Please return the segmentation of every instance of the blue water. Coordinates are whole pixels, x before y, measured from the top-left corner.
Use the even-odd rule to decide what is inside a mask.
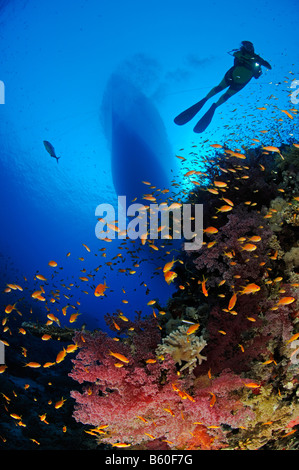
[[[1,230],[0,235],[1,269],[1,290],[11,281],[28,287],[26,296],[35,286],[34,276],[38,271],[48,279],[47,289],[61,290],[60,310],[64,305],[80,302],[78,324],[86,323],[93,327],[104,327],[104,314],[120,309],[132,318],[136,309],[151,315],[151,308],[146,305],[149,300],[158,298],[163,305],[175,290],[154,272],[173,256],[152,252],[152,261],[148,251],[134,253],[136,246],[128,244],[126,250],[120,251],[121,241],[103,242],[95,237],[95,208],[102,203],[115,204],[118,194],[115,181],[121,181],[125,188],[138,186],[141,172],[130,164],[129,138],[123,140],[121,159],[113,162],[113,150],[124,134],[113,135],[113,115],[127,118],[128,132],[149,145],[142,153],[141,167],[162,178],[161,184],[170,187],[174,199],[182,193],[170,182],[182,181],[184,172],[174,155],[183,155],[189,159],[183,169],[193,169],[193,151],[199,159],[213,154],[209,144],[231,139],[231,146],[252,145],[252,138],[261,138],[260,131],[272,126],[271,134],[262,137],[264,145],[277,145],[290,137],[299,138],[294,123],[287,122],[282,131],[277,132],[278,123],[272,114],[273,109],[278,111],[276,118],[289,119],[278,110],[294,108],[290,98],[292,80],[299,79],[297,30],[299,9],[296,0],[274,1],[255,0],[242,3],[236,0],[205,2],[194,0],[154,0],[150,2],[128,1],[68,0],[13,0],[0,2],[0,79],[5,85],[5,104],[0,105],[0,152]],[[273,67],[222,106],[205,134],[200,137],[192,132],[193,125],[178,127],[173,123],[174,116],[201,98],[220,81],[232,64],[232,57],[226,52],[239,47],[241,40],[253,41],[257,53],[270,62]],[[109,81],[114,73],[130,84],[115,92],[111,110],[102,106]],[[109,287],[104,298],[94,298],[92,286],[105,281]],[[45,150],[43,140],[51,141],[60,157],[59,164]],[[129,268],[142,259],[135,275],[120,274],[118,268]],[[96,275],[88,285],[88,294],[82,293],[87,287],[79,278],[87,273]],[[119,264],[110,267],[104,264],[120,253],[124,255]],[[50,260],[57,260],[58,268],[52,280],[53,269],[47,265]],[[256,108],[271,105],[271,110],[263,112]],[[142,118],[151,114],[150,127]],[[61,285],[76,284],[70,291]],[[100,248],[106,248],[107,256],[103,258]],[[37,317],[43,308],[38,304]],[[140,97],[141,108],[135,105]],[[61,294],[72,295],[69,300]],[[92,251],[87,252],[83,243]]]

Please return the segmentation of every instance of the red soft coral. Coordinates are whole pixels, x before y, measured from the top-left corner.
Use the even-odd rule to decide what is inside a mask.
[[[225,371],[218,377],[208,381],[197,379],[192,375],[178,378],[176,366],[172,358],[168,356],[161,362],[147,363],[148,350],[145,338],[152,342],[152,335],[145,334],[145,327],[142,333],[134,333],[130,340],[116,342],[106,334],[101,332],[92,333],[78,333],[75,339],[80,347],[77,358],[73,360],[74,366],[70,376],[80,383],[84,383],[83,392],[74,391],[70,394],[76,401],[74,416],[77,421],[94,426],[107,425],[106,433],[101,435],[101,442],[113,444],[120,441],[134,445],[156,443],[156,448],[162,448],[166,441],[169,447],[184,448],[192,447],[205,448],[218,448],[225,445],[225,435],[221,428],[222,423],[235,428],[244,424],[252,413],[240,403],[235,391],[244,386],[243,381],[229,371]],[[122,364],[109,351],[126,357],[129,362],[123,363],[123,367],[116,367],[115,364]],[[204,434],[198,430],[198,422],[202,422],[206,428]],[[216,397],[216,403],[211,407],[210,399],[213,392]],[[133,337],[138,334],[143,337],[143,353],[139,339]],[[149,323],[149,332],[153,326]],[[133,346],[137,343],[138,347]]]

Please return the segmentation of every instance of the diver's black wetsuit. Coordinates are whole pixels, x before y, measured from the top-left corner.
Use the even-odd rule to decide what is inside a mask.
[[[228,100],[232,96],[245,87],[253,77],[257,79],[262,73],[261,65],[271,70],[271,65],[255,53],[252,43],[243,40],[241,49],[234,52],[234,64],[226,73],[223,79],[218,85],[211,89],[209,93],[204,98],[187,109],[178,115],[173,121],[178,125],[182,125],[190,121],[201,109],[209,99],[227,88],[227,91],[221,96],[217,102],[213,103],[211,107],[195,126],[193,131],[199,133],[204,131],[212,120],[216,108]]]
[[[262,73],[261,65],[271,69],[271,65],[255,53],[249,53],[246,51],[239,50],[239,51],[234,52],[234,65],[226,73],[220,84],[212,89],[206,97],[208,99],[228,87],[229,88],[224,95],[222,95],[216,104],[218,106],[220,105],[236,93],[246,86],[253,77],[257,79]]]

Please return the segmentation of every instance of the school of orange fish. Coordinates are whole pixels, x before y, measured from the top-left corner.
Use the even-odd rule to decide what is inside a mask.
[[[125,240],[119,245],[119,253],[110,260],[105,262],[108,250],[104,247],[100,248],[96,256],[100,255],[103,259],[103,263],[97,266],[93,272],[89,272],[83,267],[77,281],[71,282],[63,281],[60,288],[50,288],[60,274],[62,267],[54,260],[48,261],[48,266],[54,270],[47,276],[37,272],[34,279],[36,287],[31,293],[32,304],[29,309],[32,315],[37,304],[39,312],[45,311],[46,317],[45,326],[55,325],[59,326],[67,321],[71,326],[76,323],[80,314],[80,300],[72,301],[71,294],[66,294],[65,290],[70,291],[77,287],[84,294],[90,294],[100,298],[109,295],[110,289],[102,272],[109,268],[127,276],[135,276],[144,260],[140,261],[142,254],[142,246],[135,250],[132,241]],[[27,289],[28,281],[25,276],[23,283],[12,280],[8,280],[3,294],[12,299],[5,307],[1,314],[1,340],[9,354],[10,343],[9,338],[12,333],[10,326],[13,322],[13,316],[22,317],[22,302],[24,298],[22,292]],[[171,253],[171,246],[166,243],[159,246],[145,236],[141,241],[143,246],[147,243],[152,250],[160,253],[161,265],[155,269],[156,273],[163,273],[164,278],[167,285],[172,284],[178,276],[175,270],[176,263],[184,264],[179,258],[175,259]],[[38,358],[26,361],[27,357],[32,355],[22,346],[20,338],[20,349],[24,358],[24,367],[36,369],[52,367],[64,361],[68,354],[73,354],[78,348],[77,344],[70,344],[61,350],[53,360],[42,363]],[[234,202],[224,196],[228,183],[215,178],[212,186],[202,188],[219,199],[220,203],[214,218],[216,223],[218,213],[224,213],[232,211],[234,207]],[[182,165],[187,165],[182,171],[189,187],[201,188],[207,175],[204,170],[190,169],[188,157],[177,155]],[[236,158],[242,161],[246,160],[244,149],[240,148],[231,151],[227,146],[216,143],[210,143],[206,140],[201,143],[202,147],[207,144],[211,149],[224,152],[225,158]],[[261,287],[254,283],[247,283],[240,291],[234,292],[228,300],[227,310],[233,314],[238,296],[253,294],[259,291]],[[175,178],[172,182],[173,190],[178,189],[179,195],[169,197],[168,202],[175,207],[181,207],[184,201],[184,196],[190,195],[190,189],[181,189],[179,182]],[[26,426],[21,415],[13,410],[10,397],[2,393],[4,409],[15,422],[16,426]],[[242,165],[232,165],[230,171],[234,178],[231,184],[236,184],[237,179],[246,180],[248,167],[246,162]],[[262,238],[255,234],[250,239],[240,238],[241,249],[248,252],[254,252]],[[252,144],[261,146],[264,153],[270,156],[277,154],[284,160],[283,155],[278,147],[271,145],[263,145],[259,139],[253,138]],[[144,200],[157,203],[160,190],[150,186],[150,182],[142,182],[151,188],[151,192],[144,195]],[[293,303],[296,299],[292,296],[284,296],[282,288],[276,307]],[[121,362],[120,367],[128,362],[126,356],[107,350],[107,354],[111,355]],[[207,279],[203,278],[197,282],[201,287],[202,294],[207,297],[209,293],[206,285]],[[152,299],[146,305],[152,307],[154,316],[165,315],[166,311],[155,312],[156,300]],[[199,323],[193,322],[187,330],[187,335],[195,334],[199,327]],[[293,120],[298,110],[292,109],[290,111],[280,110],[288,119]],[[196,164],[204,165],[205,161],[213,162],[209,156],[204,158],[192,152],[193,156],[197,155]],[[204,233],[209,236],[218,233],[217,227],[209,226],[204,228]],[[125,268],[119,266],[130,254],[133,265]],[[62,397],[53,404],[57,410],[63,406],[67,398]],[[0,365],[0,373],[5,374],[9,373],[8,365]],[[51,335],[46,333],[41,336],[41,341],[51,341]],[[22,325],[18,330],[20,337],[28,333]],[[118,233],[117,221],[107,226]],[[245,386],[253,388],[260,387],[260,384],[246,382]],[[299,333],[295,333],[287,342],[293,342],[299,338]],[[42,422],[47,423],[47,416],[45,412],[39,417]],[[298,205],[299,194],[293,198],[292,204]],[[216,396],[211,393],[211,406],[215,404]],[[83,246],[87,253],[93,252],[84,242]],[[101,282],[95,283],[98,271],[101,276]],[[126,317],[121,311],[119,315],[122,320],[127,321]],[[125,447],[126,443],[115,443],[116,447]],[[274,213],[270,211],[264,218],[271,218]],[[63,298],[66,304],[62,308],[59,301]],[[213,246],[213,241],[205,242],[209,248]],[[142,282],[142,286],[147,288],[147,295],[150,291],[146,283]],[[283,278],[276,278],[270,282],[280,282]],[[0,435],[1,441],[6,442],[6,436]],[[185,285],[178,285],[178,289],[185,290]],[[227,252],[227,256],[233,258],[235,254]],[[259,130],[262,135],[266,134],[268,130]],[[32,442],[39,444],[38,439],[32,438]],[[265,111],[267,107],[259,107],[259,111]],[[250,200],[244,204],[255,206]],[[278,253],[273,253],[272,259],[276,259]],[[249,321],[255,322],[254,317],[248,317]],[[236,176],[238,170],[242,172],[242,176]],[[84,263],[84,257],[80,257],[78,261]],[[115,329],[119,329],[118,324],[114,320]],[[66,259],[72,256],[70,252],[66,254]],[[107,237],[102,243],[111,242]],[[129,302],[124,298],[121,303],[125,304]],[[293,283],[292,287],[297,288],[299,284]],[[294,143],[294,148],[299,148],[299,144]],[[167,194],[170,190],[163,190],[162,193]],[[226,335],[225,331],[219,330],[221,334]],[[28,389],[29,385],[25,384],[24,389]],[[122,286],[122,294],[126,293]],[[87,288],[81,288],[85,283]],[[222,172],[229,172],[221,168]],[[261,172],[264,167],[260,165]],[[75,311],[68,315],[71,310]],[[161,225],[158,230],[162,230]],[[67,431],[66,426],[63,431]]]

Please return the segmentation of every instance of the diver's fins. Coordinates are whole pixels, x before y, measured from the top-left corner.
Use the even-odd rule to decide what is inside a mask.
[[[213,117],[217,106],[214,102],[210,108],[198,122],[194,128],[195,129],[193,129],[195,133],[200,133],[204,132],[212,120]]]
[[[185,124],[191,120],[201,109],[203,107],[207,100],[208,99],[204,98],[198,102],[187,109],[178,115],[174,120],[174,121],[177,125],[181,125]]]

